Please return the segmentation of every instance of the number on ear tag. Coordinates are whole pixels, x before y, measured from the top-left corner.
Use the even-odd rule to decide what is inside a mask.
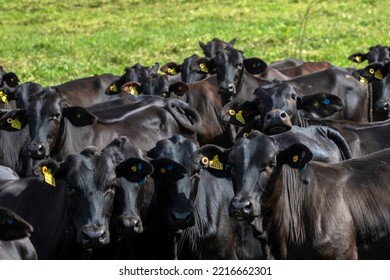
[[[215,156],[214,156],[213,160],[209,161],[209,167],[215,169],[219,170],[223,170],[223,165],[219,160],[218,155],[217,155]]]

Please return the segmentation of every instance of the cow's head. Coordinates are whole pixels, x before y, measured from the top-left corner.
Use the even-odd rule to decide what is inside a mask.
[[[72,218],[77,231],[77,243],[87,248],[97,247],[108,244],[110,241],[109,223],[113,208],[115,190],[115,186],[118,179],[124,177],[130,181],[139,176],[138,172],[131,167],[139,164],[143,165],[144,161],[134,158],[130,158],[119,163],[112,155],[99,151],[94,147],[87,147],[81,153],[68,155],[65,161],[58,163],[50,159],[41,161],[34,167],[34,174],[53,187],[56,187],[57,182],[61,179],[65,180],[68,187],[68,201],[69,212]]]
[[[73,126],[83,126],[90,125],[94,122],[95,118],[88,110],[82,107],[74,106],[72,107],[68,106],[62,94],[55,87],[48,87],[38,93],[30,95],[27,103],[25,109],[12,110],[5,114],[0,119],[0,128],[9,131],[16,131],[21,129],[28,124],[30,132],[31,140],[27,147],[29,155],[35,159],[40,159],[49,157],[51,151],[63,140],[64,120],[67,119]]]
[[[290,83],[278,82],[267,86],[260,87],[255,90],[255,99],[252,101],[245,101],[235,100],[224,107],[221,112],[223,121],[233,124],[236,124],[240,118],[242,124],[246,124],[253,120],[253,116],[259,116],[262,123],[261,131],[267,134],[276,134],[290,129],[292,125],[301,125],[299,110],[301,110],[312,117],[317,118],[327,117],[344,108],[344,103],[340,98],[332,94],[324,93],[319,93],[311,95],[300,95],[298,91]],[[229,118],[228,114],[232,115]]]
[[[122,75],[118,80],[114,82],[107,88],[106,93],[107,94],[111,95],[112,94],[119,94],[123,85],[129,82],[136,82],[142,84],[146,81],[147,77],[158,72],[159,64],[160,63],[156,63],[151,67],[142,66],[142,65],[138,63],[130,67],[126,67],[125,70],[125,74]]]
[[[212,74],[216,74],[219,87],[219,91],[221,95],[225,96],[229,99],[237,94],[242,84],[242,77],[245,70],[252,74],[259,74],[265,71],[267,64],[262,60],[258,58],[250,58],[248,59],[244,58],[243,52],[232,47],[228,47],[216,53],[215,57],[211,58],[201,58],[193,62],[190,68],[197,71]]]
[[[124,172],[128,169],[132,171],[131,175],[125,177],[117,178],[114,185],[115,187],[115,196],[113,214],[111,220],[111,231],[117,235],[140,234],[144,230],[141,218],[141,209],[145,190],[151,182],[146,178],[153,172],[153,167],[143,159],[143,154],[140,149],[131,144],[127,137],[119,137],[111,142],[102,152],[109,154],[118,162],[122,162],[129,158],[134,158],[133,162],[128,162],[117,167],[119,171]]]
[[[353,73],[354,77],[357,78],[364,83],[368,82],[373,83],[374,91],[374,100],[375,104],[373,109],[378,112],[390,112],[390,75],[388,75],[390,68],[390,62],[384,64],[379,62],[369,63],[365,68],[357,70]]]
[[[229,208],[229,215],[238,220],[246,220],[250,222],[261,214],[261,204],[262,198],[265,194],[270,192],[270,187],[280,172],[280,166],[287,162],[292,168],[301,168],[305,166],[307,162],[311,160],[312,154],[308,148],[301,144],[294,144],[286,148],[281,148],[277,142],[272,138],[258,131],[255,131],[246,137],[238,139],[234,146],[227,150],[211,145],[202,146],[196,153],[203,156],[214,155],[225,168],[214,174],[215,176],[226,177],[232,180],[235,194],[231,201]],[[208,168],[208,163],[204,165]]]
[[[182,64],[178,64],[175,62],[169,62],[162,66],[160,70],[164,73],[170,75],[174,76],[178,74],[182,75],[181,76],[181,81],[185,83],[191,83],[202,80],[203,79],[207,77],[209,75],[206,73],[199,72],[190,69],[192,62],[200,58],[197,54],[192,55],[192,56],[185,58]]]
[[[370,63],[377,62],[386,63],[390,61],[390,47],[388,46],[383,46],[378,44],[378,45],[370,47],[367,53],[360,53],[360,52],[350,55],[348,59],[354,62],[359,63],[360,63],[366,60]]]
[[[181,230],[194,225],[194,216],[191,201],[192,184],[191,177],[195,171],[196,166],[191,161],[192,152],[197,149],[197,145],[191,141],[179,135],[176,135],[168,139],[157,142],[155,147],[148,152],[148,156],[153,159],[151,162],[154,168],[152,176],[155,182],[156,210],[161,220],[159,221],[160,225],[175,231]]]

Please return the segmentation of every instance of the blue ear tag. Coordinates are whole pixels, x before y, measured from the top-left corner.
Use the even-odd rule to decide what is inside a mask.
[[[167,170],[170,171],[173,169],[173,165],[169,164],[168,166],[167,164]]]
[[[11,217],[7,217],[7,223],[9,224],[13,224],[14,223],[14,219]]]
[[[328,105],[330,102],[330,100],[326,98],[323,100],[323,104]]]
[[[143,167],[141,163],[138,163],[137,166],[138,170],[142,170]]]
[[[259,61],[257,64],[257,67],[260,67],[261,65],[261,63]]]

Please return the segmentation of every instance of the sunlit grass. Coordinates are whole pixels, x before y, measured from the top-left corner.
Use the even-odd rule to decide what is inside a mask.
[[[247,57],[257,56],[268,62],[293,57],[314,61],[325,60],[342,67],[355,66],[346,58],[353,52],[364,51],[370,46],[378,44],[389,44],[388,28],[389,16],[377,1],[362,0],[356,1],[290,1],[286,0],[268,1],[150,1],[100,0],[86,1],[66,0],[60,1],[20,0],[8,1],[0,0],[0,33],[2,41],[0,45],[0,63],[5,70],[16,72],[22,81],[34,81],[45,85],[62,83],[71,79],[109,72],[121,76],[124,68],[138,62],[144,65],[151,65],[159,61],[161,65],[172,60],[181,62],[184,58],[195,53],[201,54],[198,41],[206,42],[216,37],[228,41],[237,36],[236,47],[244,51]],[[306,13],[306,23],[303,30],[301,24]]]

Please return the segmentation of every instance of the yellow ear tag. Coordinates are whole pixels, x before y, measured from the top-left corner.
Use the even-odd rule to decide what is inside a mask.
[[[118,92],[118,90],[116,84],[114,84],[110,86],[110,91],[114,92]]]
[[[55,180],[51,173],[51,170],[46,167],[47,166],[42,166],[41,171],[44,176],[44,181],[48,184],[54,187],[56,186]]]
[[[214,169],[223,170],[223,165],[219,160],[218,155],[214,156],[213,160],[209,161],[209,167]]]
[[[229,112],[229,115],[233,116],[237,113],[235,111],[231,109],[232,110],[229,110],[228,114]]]
[[[11,127],[17,129],[21,129],[21,124],[18,118],[15,119],[9,118],[8,117],[7,121],[10,125],[11,123]]]
[[[316,100],[313,104],[313,107],[318,108],[319,106],[318,100],[317,102]]]
[[[374,72],[375,72],[373,68],[370,68],[369,71],[370,74],[374,74]]]
[[[172,75],[177,75],[177,73],[175,69],[173,68],[168,68],[167,72]]]
[[[160,168],[160,173],[165,173],[166,171],[166,169],[164,168]]]
[[[0,91],[0,93],[1,101],[6,104],[10,103],[9,102],[7,98],[7,94],[6,94],[2,91]]]
[[[78,112],[76,115],[76,119],[77,117],[79,119],[81,116],[80,112],[79,114]]]
[[[360,77],[359,79],[360,83],[365,84],[369,83],[368,82],[368,81],[365,77],[361,76]]]
[[[131,95],[138,96],[138,92],[136,87],[134,86],[130,86],[129,88],[129,92]]]
[[[299,158],[299,157],[300,156],[296,155],[294,156],[293,157],[293,162],[297,162]]]
[[[356,56],[355,58],[356,62],[361,63],[361,56]]]
[[[242,111],[239,111],[236,115],[236,120],[243,124],[245,124],[245,120],[242,115]]]
[[[209,71],[207,67],[204,63],[200,63],[199,66],[201,71],[206,73],[210,72]]]
[[[383,78],[383,76],[379,69],[376,71],[375,72],[374,77],[379,80],[382,80]]]
[[[134,172],[138,171],[137,170],[137,166],[136,165],[132,165],[134,166],[131,166],[131,170]]]

